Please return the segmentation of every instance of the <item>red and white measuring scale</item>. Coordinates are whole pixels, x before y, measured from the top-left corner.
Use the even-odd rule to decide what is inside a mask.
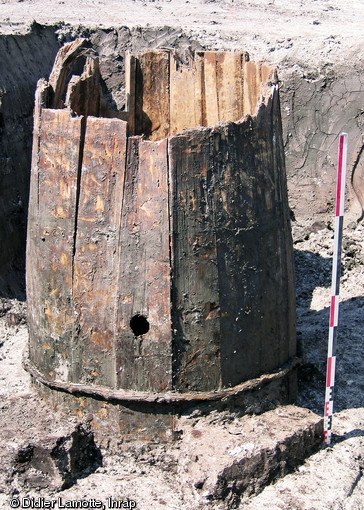
[[[334,231],[334,246],[332,274],[330,317],[327,362],[326,387],[325,397],[324,420],[324,439],[325,445],[331,444],[332,417],[333,413],[336,358],[336,350],[337,332],[339,312],[339,297],[340,275],[342,236],[345,196],[348,136],[347,133],[341,133],[339,143],[339,156],[337,177],[336,200],[335,233]]]

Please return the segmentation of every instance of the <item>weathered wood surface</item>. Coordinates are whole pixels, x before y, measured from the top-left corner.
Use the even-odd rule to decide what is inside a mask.
[[[113,389],[109,387],[94,385],[85,385],[77,383],[67,383],[60,381],[54,381],[44,376],[28,359],[23,358],[23,366],[32,376],[36,380],[40,382],[49,388],[59,390],[66,393],[80,397],[91,397],[103,401],[113,403],[156,404],[186,404],[204,402],[224,401],[232,397],[237,397],[244,394],[260,390],[274,382],[283,379],[291,373],[293,369],[297,368],[302,361],[298,358],[293,358],[276,371],[268,374],[264,374],[257,378],[252,379],[235,386],[214,391],[203,392],[199,391],[187,392],[183,393],[174,391],[157,392],[147,391],[141,391],[118,389]]]
[[[133,389],[164,391],[172,388],[172,359],[171,330],[169,226],[167,146],[167,141],[154,142],[143,140],[139,137],[129,137],[121,225],[120,253],[118,277],[119,285],[119,306],[117,320],[118,337],[117,342],[117,359],[118,387]],[[136,336],[129,325],[132,317],[141,317],[148,321],[149,331],[143,335]]]
[[[158,140],[181,132],[185,129],[200,126],[211,126],[221,121],[237,121],[245,115],[253,115],[265,92],[265,85],[268,81],[277,82],[276,70],[268,65],[250,61],[247,52],[197,52],[189,58],[188,63],[183,63],[176,54],[168,50],[153,50],[144,52],[136,57],[126,54],[127,83],[127,104],[131,134],[144,134],[152,140]]]
[[[53,89],[53,94],[51,100],[51,104],[52,108],[57,109],[64,107],[65,94],[67,89],[69,76],[76,74],[80,75],[80,62],[82,65],[83,56],[87,50],[87,40],[79,38],[76,40],[66,44],[61,48],[57,54],[53,68],[48,80],[49,86]],[[78,73],[73,73],[71,68],[77,69]]]
[[[52,367],[52,376],[67,380],[137,389],[167,390],[172,386],[171,350],[170,281],[167,142],[148,142],[138,137],[130,138],[127,155],[126,123],[120,120],[88,117],[87,122],[81,117],[72,117],[69,111],[43,109],[41,117],[40,158],[32,185],[39,195],[33,201],[28,243],[28,278],[30,321],[34,341],[44,340],[37,350],[32,340],[31,354],[33,361],[45,371]],[[131,318],[139,314],[152,325],[146,336],[136,336],[130,326]],[[59,359],[51,361],[57,355]]]
[[[181,390],[200,388],[209,389],[230,386],[273,369],[287,361],[295,352],[295,317],[293,272],[282,144],[279,140],[279,105],[276,92],[273,97],[257,116],[239,124],[230,123],[218,128],[192,131],[185,135],[171,137],[169,145],[169,162],[172,188],[171,209],[173,217],[173,292],[172,313],[174,324],[174,369],[175,387]]]
[[[172,250],[172,271],[173,275],[172,302],[174,373],[174,386],[183,391],[200,389],[205,391],[218,388],[221,384],[220,355],[221,338],[220,329],[220,305],[218,268],[216,263],[217,253],[216,225],[214,219],[214,191],[212,181],[215,181],[213,155],[210,149],[210,130],[196,131],[188,135],[172,137],[169,142],[169,164],[171,180]]]
[[[39,367],[52,378],[68,379],[72,349],[72,338],[75,326],[72,305],[72,279],[77,192],[77,179],[80,161],[80,149],[82,125],[82,117],[72,118],[67,110],[43,109],[41,114],[39,144],[39,159],[32,172],[32,200],[29,207],[28,249],[27,266],[27,280],[30,334],[30,355]]]
[[[90,55],[85,55],[85,61],[83,73],[80,76],[76,75],[71,78],[68,84],[64,102],[65,106],[71,108],[71,110],[79,115],[88,116],[99,116],[101,109],[101,98],[102,96],[100,84],[100,75],[98,58],[92,54]]]
[[[116,383],[115,362],[115,348],[116,320],[118,301],[118,276],[121,217],[125,169],[127,132],[127,124],[117,119],[108,119],[88,117],[84,142],[82,149],[82,160],[78,189],[79,197],[74,226],[75,249],[73,267],[73,290],[74,312],[77,319],[72,355],[79,363],[74,363],[73,380],[77,381],[94,382],[114,387]]]
[[[115,117],[103,104],[97,58],[79,42],[60,55],[50,83],[41,82],[37,97],[29,216],[27,273],[31,364],[56,388],[80,388],[106,388],[117,391],[150,393],[179,392],[185,394],[217,392],[275,370],[295,356],[294,282],[278,93],[278,89],[267,82],[276,80],[271,67],[249,62],[246,53],[199,52],[186,64],[170,51],[160,50],[127,59],[127,111]],[[81,58],[79,75],[72,75],[73,57]],[[52,103],[68,109],[52,109]],[[230,122],[198,128],[226,120]],[[174,134],[186,128],[191,128],[183,134]]]

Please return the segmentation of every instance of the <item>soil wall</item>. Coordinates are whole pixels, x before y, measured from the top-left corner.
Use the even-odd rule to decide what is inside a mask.
[[[110,106],[116,109],[123,109],[125,105],[124,61],[125,51],[136,52],[147,48],[170,47],[178,49],[181,54],[187,54],[189,45],[194,49],[210,49],[196,40],[192,40],[179,29],[164,27],[160,29],[145,28],[91,29],[61,25],[47,27],[33,24],[30,33],[23,35],[0,35],[0,242],[0,296],[25,297],[24,280],[26,225],[31,154],[34,94],[37,80],[42,77],[47,78],[60,45],[79,36],[89,37],[100,58],[100,68]],[[281,104],[290,208],[297,219],[305,218],[314,229],[318,223],[330,221],[334,203],[337,151],[337,136],[343,129],[349,133],[348,184],[347,198],[349,211],[353,219],[360,219],[362,211],[358,197],[363,204],[364,174],[363,138],[364,130],[363,123],[364,81],[361,63],[339,67],[328,66],[326,70],[312,74],[297,66],[290,66],[288,61],[282,61],[278,69],[281,86]]]
[[[0,36],[0,246],[0,295],[4,297],[24,297],[24,276],[26,229],[31,157],[34,96],[35,87],[38,79],[49,74],[58,48],[58,41],[53,27],[41,27],[35,24],[28,35],[16,35]]]
[[[344,130],[349,136],[347,179],[347,194],[346,213],[353,219],[359,219],[364,205],[364,158],[363,154],[364,118],[363,102],[364,96],[364,79],[363,68],[347,66],[329,70],[326,75],[307,76],[301,71],[284,69],[280,76],[282,81],[281,94],[281,104],[290,205],[297,219],[304,219],[312,224],[333,219],[332,213],[335,201],[335,189],[338,154],[338,135]]]

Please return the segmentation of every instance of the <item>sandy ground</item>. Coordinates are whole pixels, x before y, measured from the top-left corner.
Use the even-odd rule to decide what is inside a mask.
[[[77,25],[112,27],[117,26],[168,26],[181,28],[194,37],[201,40],[212,48],[244,48],[256,59],[265,59],[274,64],[279,64],[284,61],[310,68],[342,63],[352,60],[358,62],[363,57],[364,47],[364,39],[361,21],[364,15],[364,3],[360,0],[345,2],[341,0],[253,0],[148,0],[87,0],[83,1],[67,0],[0,0],[0,33],[22,32],[34,19],[37,23],[49,24],[61,22]]]
[[[0,33],[24,32],[32,21],[49,24],[61,22],[94,26],[171,26],[183,28],[189,34],[212,48],[247,48],[252,58],[267,60],[282,69],[293,66],[317,72],[328,66],[357,66],[364,55],[364,33],[362,26],[364,7],[362,0],[347,2],[340,0],[260,0],[250,1],[234,0],[110,1],[0,0]],[[334,444],[312,456],[296,471],[268,487],[260,494],[241,503],[240,509],[336,509],[359,510],[364,508],[364,439],[364,373],[362,341],[364,334],[364,227],[350,220],[346,221],[343,240],[344,248],[336,394],[335,399],[336,411],[333,422]],[[312,228],[312,222],[301,220],[292,224],[294,239],[297,285],[297,319],[299,344],[304,363],[300,376],[298,405],[322,414],[324,393],[333,234],[331,223]],[[210,504],[196,488],[183,485],[172,470],[165,469],[165,460],[159,465],[130,451],[121,456],[105,455],[103,466],[61,494],[64,500],[97,498],[106,501],[108,497],[131,498],[140,509],[225,508],[222,503]],[[5,412],[7,399],[29,395],[30,389],[29,379],[21,366],[21,354],[27,342],[24,302],[1,300],[0,308],[0,411]],[[9,508],[9,496],[0,492],[0,508]]]

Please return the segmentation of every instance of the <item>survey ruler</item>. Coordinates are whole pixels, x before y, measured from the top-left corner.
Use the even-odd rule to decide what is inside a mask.
[[[332,271],[331,301],[330,310],[329,335],[328,343],[327,364],[324,418],[324,439],[325,445],[331,444],[332,428],[332,420],[334,404],[334,395],[336,360],[336,355],[337,333],[339,313],[339,298],[340,276],[342,237],[344,210],[346,177],[347,155],[348,137],[347,133],[341,133],[339,141],[339,152],[336,191],[336,206],[334,238],[334,247]]]

